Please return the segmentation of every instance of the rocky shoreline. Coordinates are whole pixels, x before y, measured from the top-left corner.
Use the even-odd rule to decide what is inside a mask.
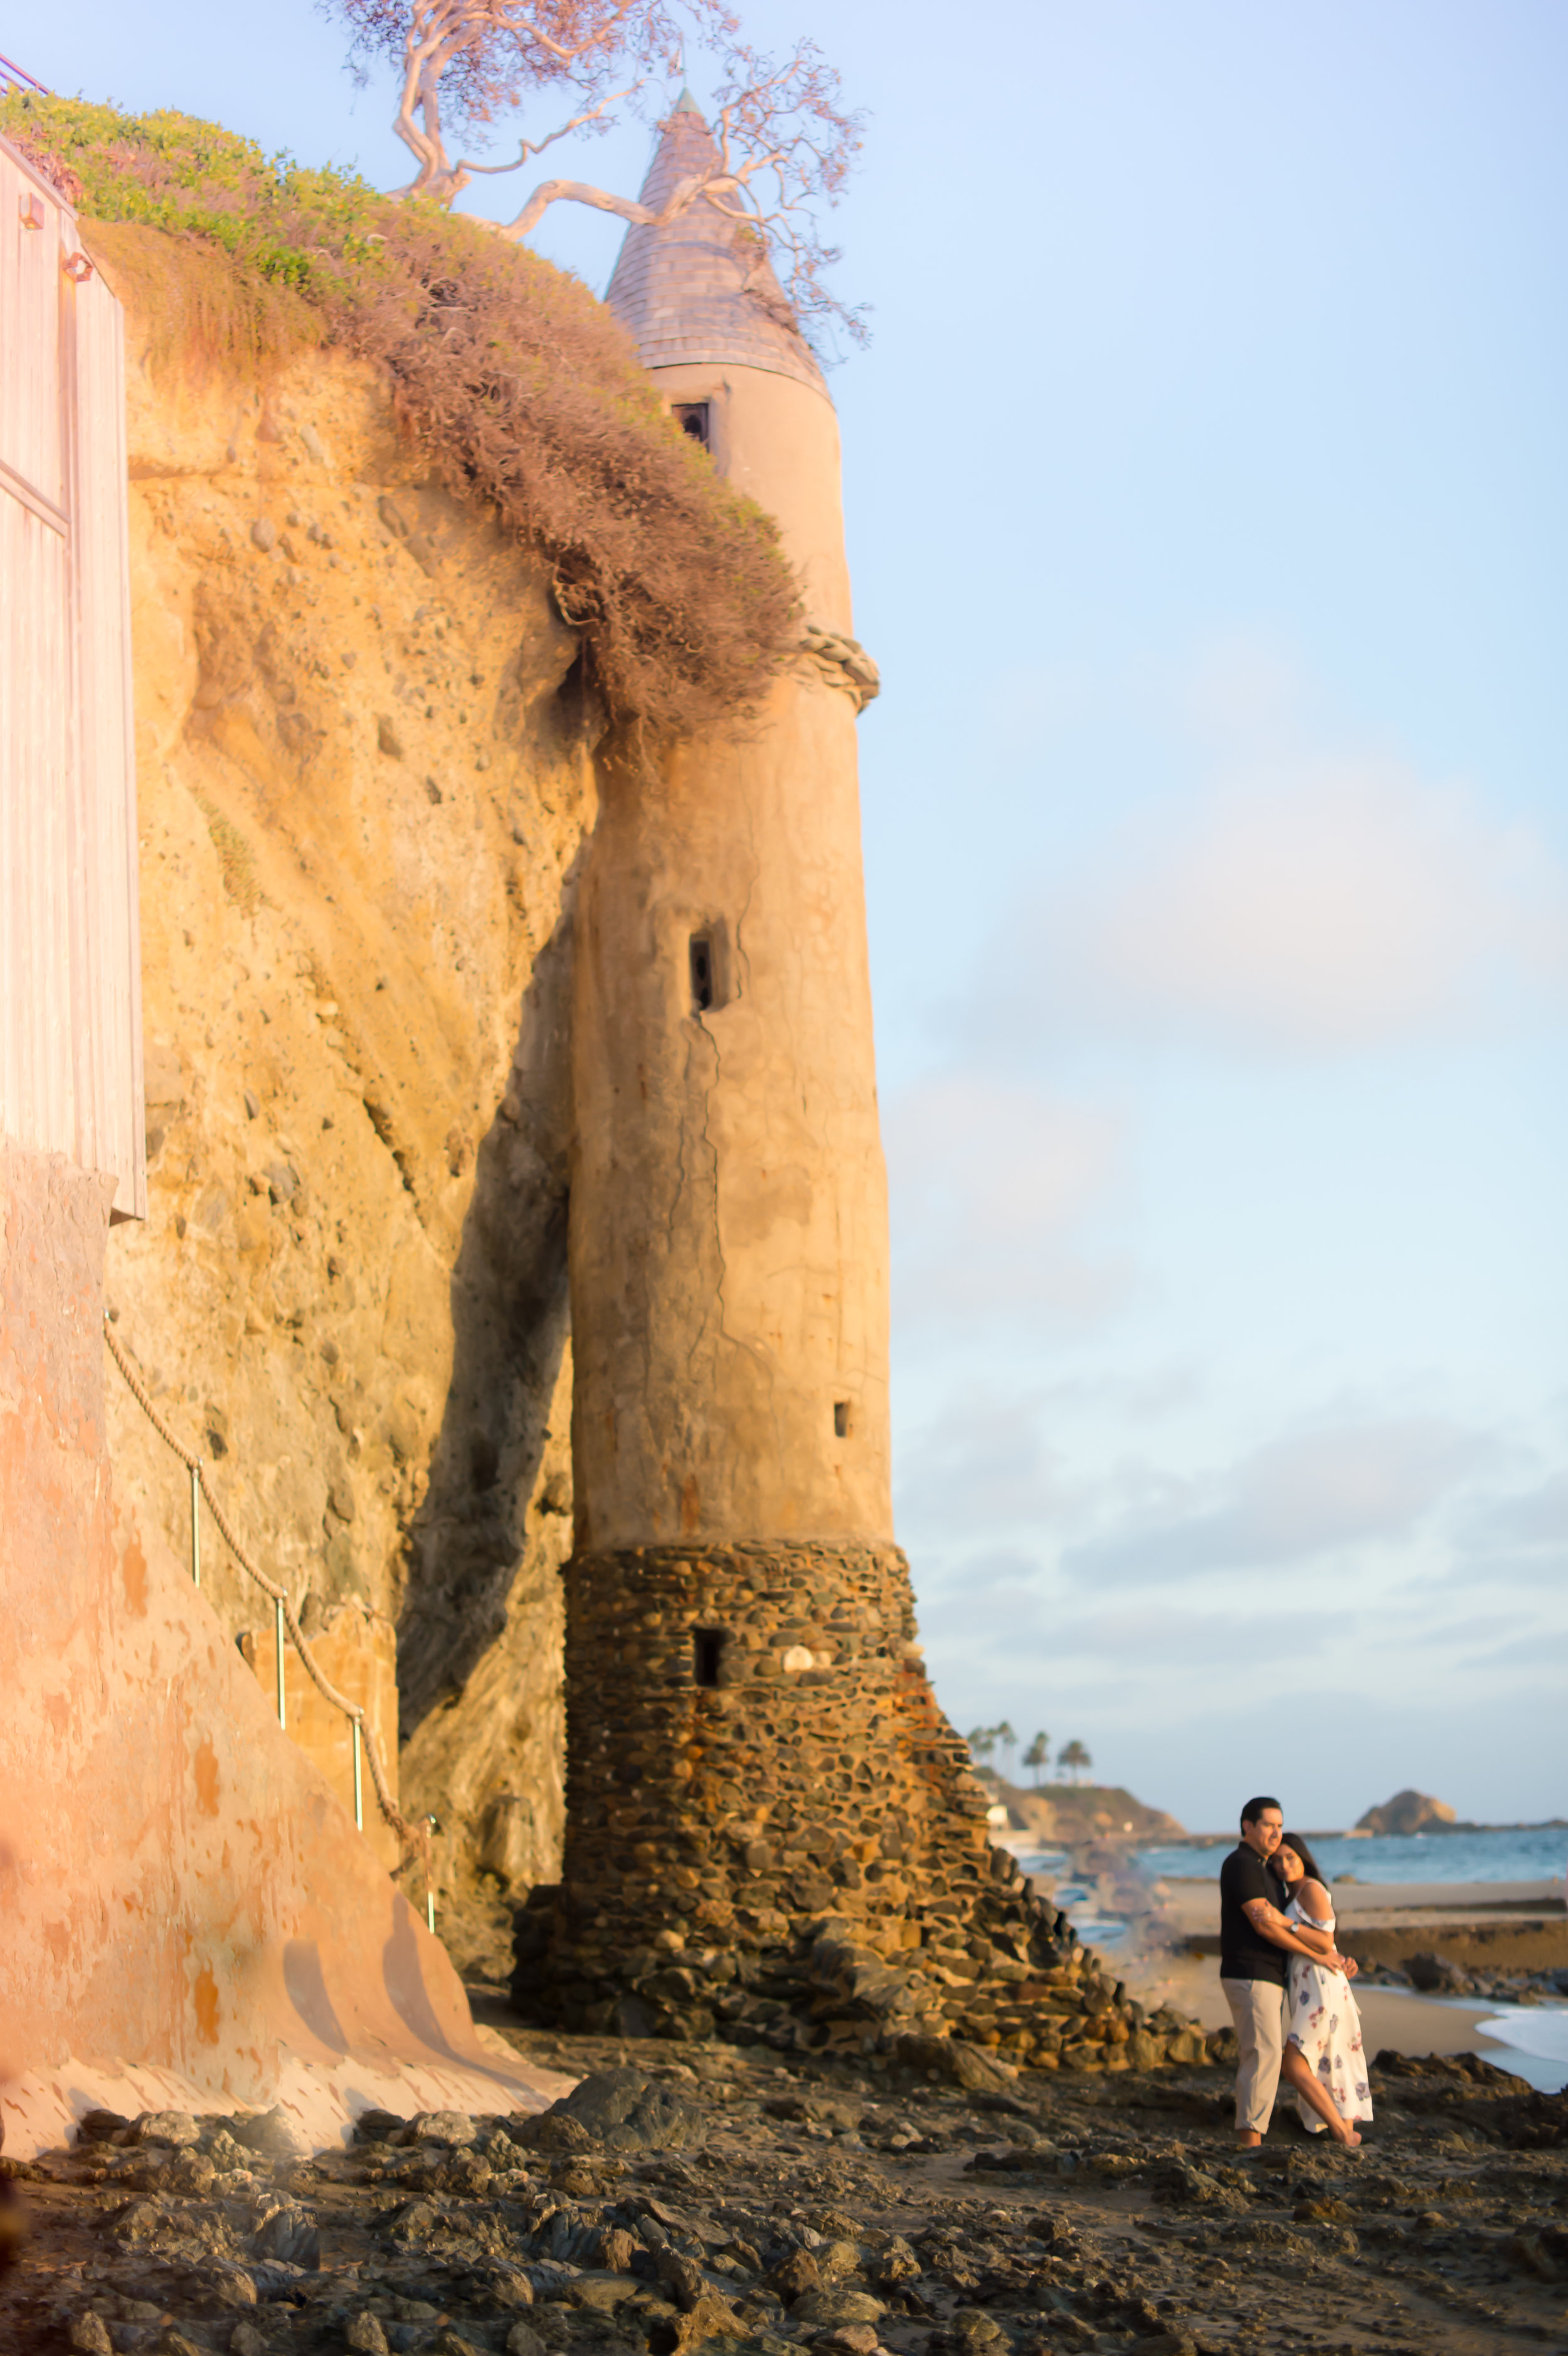
[[[224,2120],[90,2117],[71,2151],[6,2169],[21,2246],[0,2279],[0,2346],[48,2356],[194,2356],[351,2351],[376,2356],[679,2356],[704,2345],[721,2356],[1043,2356],[1083,2348],[1164,2356],[1260,2349],[1473,2352],[1531,2343],[1568,2349],[1568,2095],[1545,2096],[1483,2062],[1379,2056],[1372,2074],[1378,2117],[1360,2154],[1323,2148],[1281,2115],[1260,2152],[1243,2159],[1230,2146],[1228,2075],[1212,2066],[1014,2072],[957,2040],[837,2057],[714,2044],[510,2030],[507,2039],[528,2062],[581,2081],[553,2109],[530,2118],[364,2115],[352,2150],[304,2156],[278,2113]]]

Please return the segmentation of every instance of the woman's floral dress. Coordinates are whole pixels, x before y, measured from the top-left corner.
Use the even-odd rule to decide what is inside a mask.
[[[1289,1969],[1287,2040],[1300,2050],[1345,2121],[1370,2120],[1373,2115],[1359,2011],[1346,1975],[1292,1954]],[[1285,1911],[1285,1918],[1330,1933],[1336,1929],[1334,1916],[1322,1922],[1306,1912],[1294,1897]],[[1304,2126],[1312,2134],[1328,2132],[1326,2123],[1299,2094],[1296,2104]]]

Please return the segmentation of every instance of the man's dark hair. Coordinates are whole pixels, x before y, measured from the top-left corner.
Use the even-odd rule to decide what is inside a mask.
[[[1243,1826],[1249,1822],[1257,1823],[1264,1810],[1271,1808],[1283,1811],[1281,1804],[1277,1799],[1268,1795],[1260,1795],[1253,1798],[1243,1804],[1241,1814],[1241,1822]]]

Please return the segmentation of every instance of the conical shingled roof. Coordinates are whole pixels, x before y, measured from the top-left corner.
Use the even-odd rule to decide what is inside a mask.
[[[818,366],[799,333],[786,324],[790,308],[771,266],[740,224],[700,198],[662,230],[635,224],[627,232],[606,294],[606,303],[633,336],[645,368],[728,362],[788,376],[827,394]],[[718,156],[716,142],[688,93],[684,92],[665,129],[640,195],[642,203],[656,212],[679,180],[705,168]]]

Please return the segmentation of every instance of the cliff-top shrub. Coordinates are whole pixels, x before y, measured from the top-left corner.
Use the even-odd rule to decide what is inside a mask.
[[[705,453],[664,413],[621,327],[577,279],[438,206],[384,198],[354,176],[265,156],[256,143],[171,112],[133,118],[89,102],[14,94],[0,102],[0,133],[27,152],[79,206],[90,243],[94,224],[125,225],[101,241],[111,272],[138,282],[163,342],[250,367],[314,341],[340,348],[386,369],[402,430],[435,475],[461,498],[489,509],[550,562],[562,609],[582,631],[592,675],[616,727],[645,743],[721,726],[754,706],[798,633],[796,598],[771,518],[717,477]]]

